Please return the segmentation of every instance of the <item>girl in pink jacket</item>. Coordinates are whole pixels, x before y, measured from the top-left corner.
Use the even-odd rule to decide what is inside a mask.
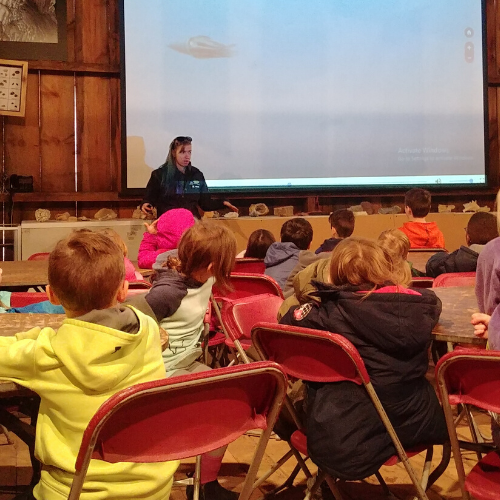
[[[183,233],[192,226],[194,225],[195,221],[193,214],[187,209],[180,208],[167,211],[151,224],[145,224],[147,230],[144,234],[139,248],[138,257],[138,267],[145,269],[151,269],[158,255],[167,251],[177,248],[179,242]]]

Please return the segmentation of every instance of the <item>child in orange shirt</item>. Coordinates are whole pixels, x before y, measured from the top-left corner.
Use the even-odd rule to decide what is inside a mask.
[[[431,195],[429,191],[419,188],[414,188],[405,193],[405,212],[410,221],[405,223],[399,229],[408,236],[412,249],[417,248],[445,248],[445,243],[443,234],[439,229],[435,222],[427,222],[425,218],[429,213],[431,206]]]

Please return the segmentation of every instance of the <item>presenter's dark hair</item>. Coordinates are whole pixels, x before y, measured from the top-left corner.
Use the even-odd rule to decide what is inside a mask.
[[[304,218],[297,217],[289,220],[283,224],[280,234],[281,242],[292,242],[301,250],[307,250],[311,243],[313,236],[313,229],[310,223]]]
[[[427,216],[430,211],[431,205],[431,193],[425,189],[419,188],[414,188],[406,192],[405,197],[405,206],[408,206],[411,210],[414,217],[418,218],[422,218]]]

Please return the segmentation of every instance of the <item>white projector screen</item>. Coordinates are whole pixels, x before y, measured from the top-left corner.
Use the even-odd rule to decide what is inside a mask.
[[[126,149],[125,189],[144,188],[152,171],[165,161],[169,143],[176,135],[193,137],[192,164],[202,170],[212,191],[320,190],[347,187],[486,184],[485,138],[484,3],[480,0],[180,0],[123,0],[122,25],[124,40],[124,141]]]

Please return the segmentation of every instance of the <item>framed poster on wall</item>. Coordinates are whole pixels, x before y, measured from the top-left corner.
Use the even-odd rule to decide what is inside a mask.
[[[13,2],[1,2],[2,13],[0,27],[0,58],[30,60],[54,60],[63,61],[67,60],[67,24],[66,0],[17,0]]]

